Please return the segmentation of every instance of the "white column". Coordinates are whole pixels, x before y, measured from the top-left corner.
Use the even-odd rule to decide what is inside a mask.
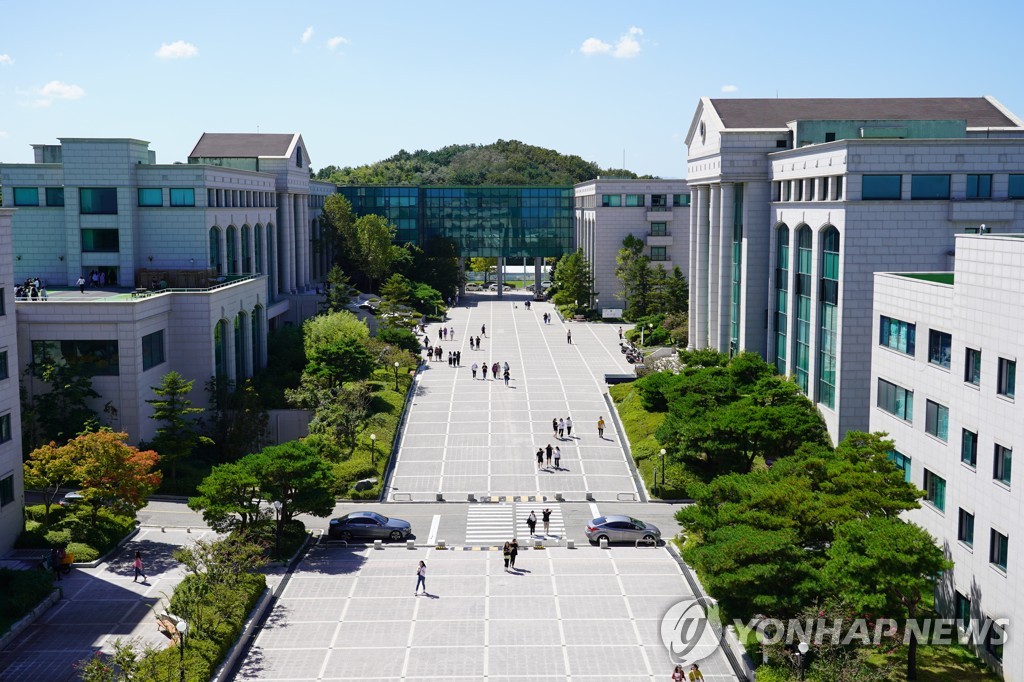
[[[294,266],[295,262],[294,253],[295,241],[294,208],[291,193],[282,193],[281,198],[281,209],[282,219],[278,229],[282,282],[281,289],[284,294],[293,293],[295,288]]]
[[[697,254],[696,258],[694,283],[690,288],[696,288],[696,306],[690,309],[691,315],[697,315],[696,336],[693,347],[697,349],[708,347],[708,328],[707,311],[709,282],[708,277],[708,255],[710,232],[709,218],[710,198],[710,186],[702,185],[697,188],[696,196],[697,208]]]
[[[310,257],[308,211],[308,195],[297,195],[297,217],[299,242],[298,285],[299,290],[304,291],[308,289],[310,280],[309,275]]]
[[[535,278],[534,287],[535,292],[541,292],[541,283],[543,280],[543,274],[542,270],[543,264],[543,258],[539,257],[534,257],[534,274]]]
[[[728,351],[730,340],[731,306],[732,300],[732,248],[735,212],[735,185],[731,183],[722,183],[721,188],[721,206],[719,214],[719,276],[718,289],[721,293],[717,313],[719,321],[717,328],[718,340],[717,347],[723,351]]]
[[[688,256],[688,267],[686,276],[689,283],[688,296],[688,349],[694,349],[699,348],[695,342],[697,335],[697,316],[696,311],[698,310],[696,276],[698,218],[699,194],[699,187],[693,186],[691,193],[691,200],[688,212],[689,223],[688,236],[689,243]]]
[[[719,323],[720,300],[724,292],[721,288],[721,185],[716,183],[710,186],[708,240],[708,266],[707,331],[707,346],[722,351],[719,335]]]

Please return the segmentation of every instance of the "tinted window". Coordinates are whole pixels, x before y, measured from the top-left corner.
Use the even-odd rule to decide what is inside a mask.
[[[184,206],[188,207],[195,206],[195,196],[193,188],[170,188],[170,206]]]
[[[46,187],[46,202],[47,206],[56,207],[62,207],[65,205],[64,196],[64,187]]]
[[[138,188],[138,206],[142,207],[149,206],[162,206],[163,200],[163,196],[162,189],[158,188]]]
[[[889,200],[901,198],[901,175],[864,175],[862,178],[862,199],[867,200]]]
[[[950,175],[913,175],[911,186],[911,199],[919,200],[938,199],[948,199],[950,194]]]
[[[15,206],[39,206],[38,188],[32,187],[15,187],[13,190]]]
[[[80,212],[84,214],[118,214],[117,199],[117,192],[116,188],[82,188],[79,190],[80,196]]]

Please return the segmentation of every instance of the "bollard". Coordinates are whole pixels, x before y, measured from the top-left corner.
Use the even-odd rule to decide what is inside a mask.
[[[564,498],[563,494],[559,492],[560,493],[555,493],[555,500],[558,502],[563,502]]]
[[[475,496],[472,492],[467,495],[467,501],[470,502],[475,502],[477,501]]]
[[[408,540],[407,541],[407,549],[415,550],[415,541],[410,539]]]
[[[374,549],[377,550],[381,550],[384,548],[382,539],[377,539],[375,540],[374,541]]]
[[[436,501],[439,502],[444,502],[444,498],[442,493],[438,492],[436,495]]]
[[[601,538],[599,542],[599,545],[601,549],[608,549],[609,547],[608,541],[607,538]]]
[[[446,549],[446,541],[444,540],[438,540],[437,543],[436,548],[440,550],[442,550]]]
[[[591,502],[595,501],[595,499],[593,495],[590,491],[586,491],[586,501]]]
[[[539,539],[534,539],[534,549],[542,549],[543,547],[543,541]]]
[[[566,548],[569,549],[575,549],[575,541],[572,539],[568,539],[567,537],[566,542]]]

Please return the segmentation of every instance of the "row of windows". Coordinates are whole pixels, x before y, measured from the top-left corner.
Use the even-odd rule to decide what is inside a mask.
[[[262,191],[240,190],[207,188],[207,207],[265,207],[272,208],[277,206],[276,192]],[[140,194],[140,206],[142,206]],[[186,205],[194,205],[194,203]]]
[[[842,201],[844,197],[844,176],[824,176],[820,177],[777,181],[773,183],[773,200],[787,202],[818,201]]]
[[[902,174],[868,174],[862,176],[862,200],[902,200]],[[911,200],[942,200],[950,198],[951,176],[947,174],[912,174],[911,179]],[[965,199],[992,199],[992,174],[967,174],[966,179]],[[1024,199],[1024,174],[1009,174],[1008,179],[1008,190],[1007,197],[1011,199]]]
[[[993,449],[993,457],[992,476],[994,480],[1009,486],[1012,467],[1012,448],[995,442]],[[964,428],[962,432],[961,445],[961,462],[973,469],[977,467],[978,449],[978,433]]]
[[[654,194],[650,195],[638,194],[601,194],[601,207],[649,207],[653,210],[665,209],[669,208],[668,200],[669,194]],[[671,207],[690,207],[690,193],[671,195]],[[587,197],[576,197],[576,208],[586,208],[583,201]],[[646,200],[648,195],[651,199],[649,205]]]
[[[66,362],[69,365],[76,366],[87,376],[119,376],[119,355],[118,342],[114,340],[66,340],[56,341],[32,340],[33,362],[38,363],[48,359]],[[164,332],[161,330],[142,337],[141,344],[143,370],[147,370],[165,362]],[[0,359],[6,371],[7,352],[0,353]]]
[[[1008,567],[1008,535],[990,527],[989,546],[989,563],[1005,573]],[[975,515],[962,508],[958,508],[958,523],[957,540],[966,546],[973,549],[975,538]]]
[[[1003,658],[1003,644],[1006,637],[1003,627],[995,622],[986,615],[983,619],[984,625],[977,629],[977,635],[983,636],[982,644],[987,652],[1001,662]],[[971,599],[957,591],[955,595],[954,608],[954,617],[966,634],[971,632],[972,638],[975,634],[972,622]],[[972,536],[973,534],[973,515],[972,517]]]
[[[195,207],[195,190],[192,188],[169,188],[169,205],[172,207]],[[163,206],[163,188],[138,188],[137,193],[138,207],[159,207]]]

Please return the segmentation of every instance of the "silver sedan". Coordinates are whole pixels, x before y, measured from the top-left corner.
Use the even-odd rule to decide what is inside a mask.
[[[627,542],[634,543],[638,540],[657,543],[661,541],[661,531],[655,526],[632,517],[620,515],[611,515],[596,518],[587,524],[585,533],[590,542],[598,542],[603,538],[610,542]]]

